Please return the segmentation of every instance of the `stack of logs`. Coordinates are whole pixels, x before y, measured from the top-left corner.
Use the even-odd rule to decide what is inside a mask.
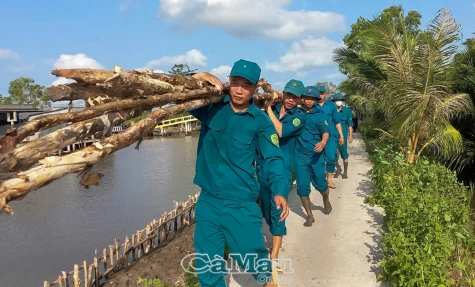
[[[86,101],[86,108],[81,111],[46,115],[35,119],[16,129],[9,129],[5,135],[0,137],[0,210],[13,215],[13,210],[7,203],[13,200],[19,200],[30,192],[48,184],[70,173],[80,173],[83,177],[81,182],[87,184],[100,178],[99,174],[90,172],[91,167],[107,155],[136,143],[137,150],[145,134],[150,134],[159,122],[172,116],[220,101],[226,94],[226,90],[222,93],[214,86],[190,76],[174,75],[133,70],[123,72],[117,65],[114,70],[78,69],[61,69],[52,71],[53,75],[75,80],[77,83],[48,87],[48,93],[52,102],[69,101],[82,100]],[[260,107],[271,99],[275,103],[281,100],[282,92],[273,89],[265,80],[261,78],[259,85],[263,92],[254,94],[255,104]],[[59,150],[80,140],[87,138],[93,135],[103,139],[99,142],[63,156],[51,156]],[[25,138],[40,131],[63,123],[70,123],[67,127],[25,144],[19,145]],[[112,135],[112,127],[121,124],[125,121],[158,107],[142,120],[119,133]]]

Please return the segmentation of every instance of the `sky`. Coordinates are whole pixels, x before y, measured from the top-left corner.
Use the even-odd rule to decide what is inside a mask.
[[[426,26],[442,7],[450,9],[454,17],[462,26],[463,39],[475,36],[475,0],[402,0],[398,2],[383,0],[163,0],[114,0],[48,1],[2,1],[0,6],[0,94],[7,97],[9,82],[22,76],[33,78],[37,84],[48,86],[69,82],[50,74],[56,68],[84,68],[113,69],[114,65],[120,65],[123,70],[140,69],[150,69],[167,73],[175,63],[186,63],[192,68],[213,73],[225,82],[235,60],[244,59],[258,63],[262,70],[261,75],[277,89],[282,89],[289,79],[299,79],[307,86],[320,81],[332,81],[337,84],[344,78],[332,60],[332,50],[343,45],[342,40],[358,17],[371,18],[391,5],[402,5],[406,11],[417,10],[423,15],[422,25]]]

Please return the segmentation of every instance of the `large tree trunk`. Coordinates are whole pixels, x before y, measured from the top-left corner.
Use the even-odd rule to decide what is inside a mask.
[[[217,88],[212,87],[207,87],[182,93],[168,93],[160,95],[154,95],[133,99],[129,99],[105,103],[97,106],[93,106],[81,111],[58,114],[47,115],[31,121],[20,127],[17,132],[15,142],[17,144],[27,137],[37,132],[57,125],[63,123],[70,122],[72,123],[82,121],[96,117],[109,112],[135,108],[151,108],[180,100],[193,99],[206,96],[207,95],[218,94]],[[1,149],[2,152],[8,152],[8,150]]]
[[[72,173],[79,172],[99,162],[102,158],[111,153],[129,146],[135,142],[139,141],[139,145],[143,136],[152,130],[161,121],[165,118],[173,115],[198,108],[221,100],[223,96],[214,96],[208,98],[195,100],[162,109],[155,110],[144,119],[120,133],[106,138],[99,143],[92,145],[73,153],[63,156],[54,156],[45,158],[39,161],[40,165],[27,171],[18,173],[15,178],[9,179],[0,183],[0,211],[4,211],[8,213],[13,214],[12,208],[6,204],[10,201],[24,197],[28,193],[68,174]]]
[[[125,111],[113,113],[90,119],[72,124],[62,129],[58,130],[36,140],[27,143],[17,148],[13,152],[5,153],[0,153],[0,173],[16,171],[23,171],[35,165],[39,160],[51,155],[68,146],[92,136],[102,136],[109,135],[113,126],[134,116],[133,112]]]
[[[159,94],[192,90],[201,89],[209,85],[195,78],[177,75],[171,75],[151,73],[132,70],[114,73],[114,71],[90,69],[62,69],[51,72],[54,75],[76,80],[79,84],[72,84],[49,87],[48,92],[52,101],[87,99],[95,95],[105,94],[110,98],[128,98],[146,95]]]

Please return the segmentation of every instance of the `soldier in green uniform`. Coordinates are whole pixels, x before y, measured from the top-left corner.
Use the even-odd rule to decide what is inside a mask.
[[[220,102],[197,109],[189,112],[201,122],[201,130],[197,149],[196,172],[194,183],[201,187],[201,191],[196,207],[196,224],[194,237],[195,249],[198,257],[195,262],[201,287],[221,287],[226,286],[224,279],[225,270],[215,270],[217,258],[223,261],[225,244],[228,246],[230,254],[245,271],[252,274],[257,281],[265,286],[276,286],[271,280],[272,265],[265,247],[262,229],[262,213],[256,201],[259,191],[259,185],[255,175],[255,156],[257,152],[263,160],[262,164],[268,178],[271,193],[270,197],[274,200],[276,208],[281,210],[280,220],[285,220],[289,213],[288,203],[286,197],[290,187],[285,171],[284,159],[279,144],[279,139],[273,124],[265,113],[253,104],[253,95],[256,90],[261,70],[256,63],[244,60],[235,61],[230,74],[230,93]],[[212,83],[222,88],[223,84],[214,76],[205,72],[193,74],[193,77]]]
[[[338,112],[340,116],[340,120],[344,137],[344,144],[338,146],[338,151],[341,156],[343,160],[344,166],[344,170],[341,178],[347,179],[348,177],[347,173],[348,165],[348,160],[349,156],[348,151],[348,143],[352,143],[353,139],[353,126],[352,113],[351,109],[343,105],[344,100],[345,100],[344,96],[338,93],[333,97],[332,101],[336,104]],[[341,172],[341,167],[338,163],[338,155],[337,157],[336,168],[336,172],[334,176],[335,178],[339,176]]]
[[[296,141],[296,147],[297,153],[296,158],[295,169],[297,185],[297,193],[300,197],[304,208],[307,214],[307,219],[303,226],[309,227],[315,222],[313,214],[311,210],[311,202],[309,197],[310,191],[310,181],[315,188],[322,195],[324,204],[324,213],[329,214],[332,209],[329,199],[329,187],[326,179],[324,151],[330,135],[330,128],[327,116],[323,110],[319,108],[316,102],[320,97],[318,88],[313,86],[308,86],[302,97],[303,101],[302,109],[307,113],[305,126]]]
[[[305,119],[306,113],[297,107],[300,102],[300,98],[305,88],[304,84],[300,81],[292,79],[286,85],[283,91],[283,99],[282,104],[278,104],[274,106],[268,105],[266,109],[269,117],[273,123],[279,138],[279,144],[284,157],[285,167],[285,175],[290,187],[292,178],[292,170],[294,161],[295,149],[295,139],[301,132],[305,124]],[[277,259],[282,242],[282,237],[287,234],[285,221],[280,221],[281,209],[277,209],[274,201],[271,197],[271,193],[269,190],[269,182],[267,172],[262,166],[262,159],[258,157],[257,162],[258,171],[257,173],[260,186],[261,209],[266,222],[270,226],[270,231],[273,236],[273,246],[271,250],[271,259]],[[275,266],[279,272],[280,265]],[[286,197],[288,200],[288,193]]]
[[[344,138],[340,121],[336,105],[332,102],[327,100],[326,86],[320,86],[319,89],[320,98],[316,107],[324,111],[327,116],[327,118],[330,128],[330,137],[325,148],[324,155],[325,153],[325,159],[327,176],[327,180],[329,187],[335,189],[336,187],[332,179],[335,171],[335,166],[337,159],[337,146],[344,144]]]

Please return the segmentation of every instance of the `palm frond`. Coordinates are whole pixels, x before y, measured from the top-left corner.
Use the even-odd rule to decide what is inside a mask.
[[[456,119],[471,112],[473,108],[473,104],[470,95],[466,94],[455,94],[443,99],[441,104],[437,106],[436,111],[436,118],[443,118],[447,120],[451,120]]]

